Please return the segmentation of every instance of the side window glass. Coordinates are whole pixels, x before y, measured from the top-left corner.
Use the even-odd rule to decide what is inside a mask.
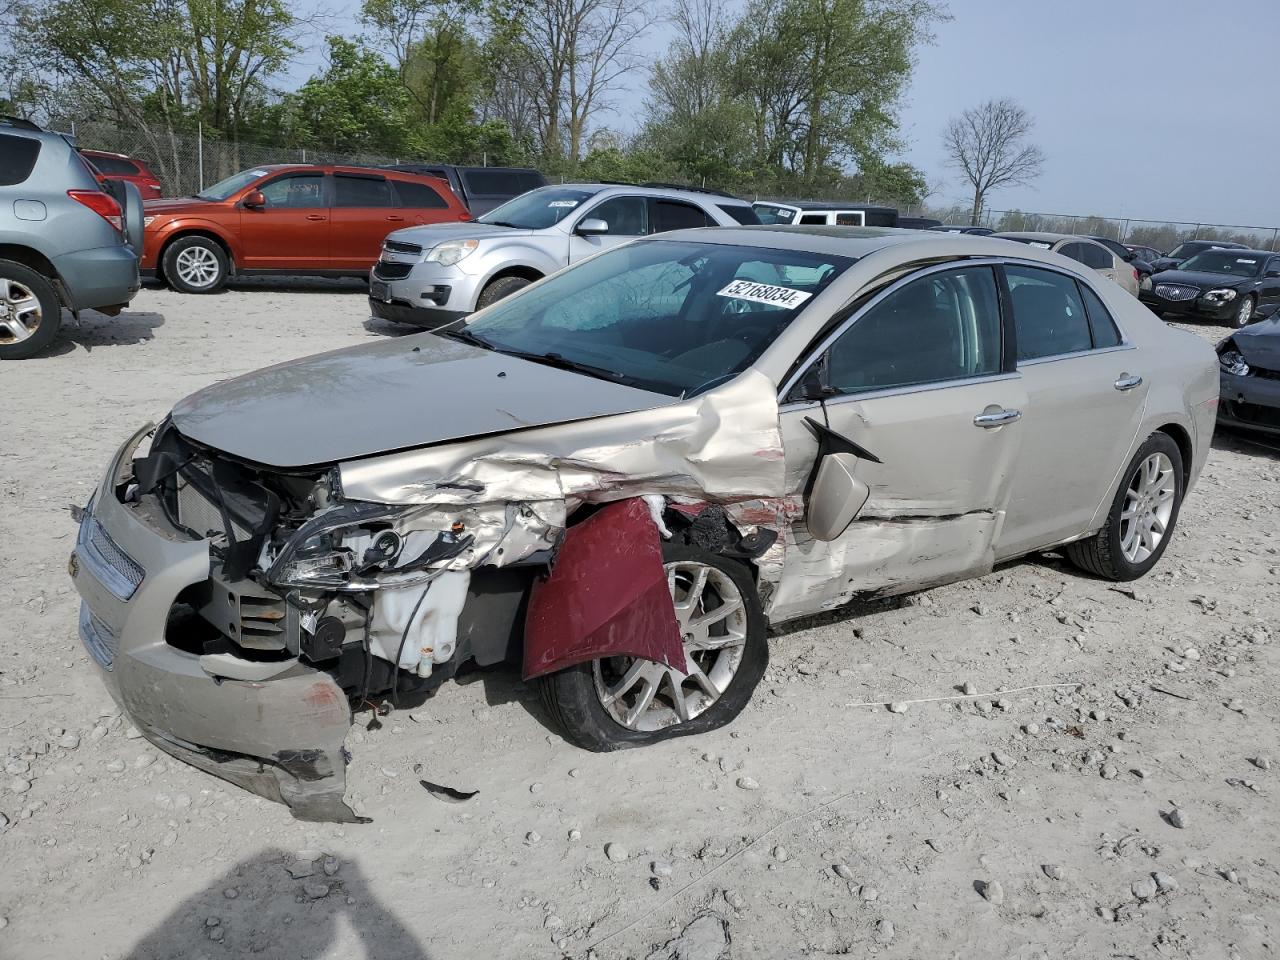
[[[604,220],[609,226],[608,234],[612,236],[640,236],[649,233],[646,197],[637,197],[622,196],[611,198],[599,204],[586,214],[587,218]]]
[[[1068,243],[1059,248],[1058,252],[1062,255],[1083,264],[1085,263],[1083,245],[1078,243]]]
[[[1112,269],[1116,266],[1112,255],[1103,245],[1081,244],[1082,264],[1094,269]]]
[[[1097,348],[1113,347],[1121,343],[1120,334],[1110,313],[1095,292],[1085,284],[1080,284],[1087,310],[1090,327],[1092,332],[1093,346]]]
[[[993,272],[989,267],[975,267],[924,276],[897,290],[862,315],[829,349],[827,357],[827,385],[842,394],[895,387],[939,382],[998,373],[1001,367],[1001,326],[998,295]]]
[[[824,225],[828,222],[825,214],[805,214],[800,217],[799,224]]]
[[[1015,319],[1018,360],[1028,360],[1091,349],[1092,343],[1088,321],[1075,281],[1066,275],[1036,268],[1008,265],[1006,269]]]
[[[395,184],[395,189],[398,196],[400,208],[431,209],[447,208],[447,204],[437,192],[427,185],[411,181],[397,180]]]
[[[338,174],[335,178],[335,206],[349,208],[393,207],[390,187],[385,179],[349,176]]]
[[[841,212],[836,214],[836,225],[857,226],[863,226],[863,214],[860,212]]]
[[[710,226],[717,226],[715,222],[696,206],[681,202],[658,199],[654,204],[654,233],[674,230]]]
[[[259,189],[266,199],[268,209],[302,209],[321,208],[326,206],[323,194],[323,177],[318,175],[280,177]]]

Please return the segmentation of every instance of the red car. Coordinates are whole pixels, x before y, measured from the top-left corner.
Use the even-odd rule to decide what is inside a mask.
[[[143,277],[159,277],[179,292],[210,293],[219,289],[230,275],[266,274],[364,277],[378,258],[383,239],[392,231],[414,225],[468,221],[472,216],[443,180],[434,177],[357,167],[294,164],[257,167],[234,175],[192,197],[151,201],[144,204],[145,230],[141,270]]]
[[[108,179],[126,180],[135,184],[144,200],[155,199],[162,197],[161,182],[143,161],[121,154],[90,150],[80,150],[81,156],[90,162],[95,172]]]

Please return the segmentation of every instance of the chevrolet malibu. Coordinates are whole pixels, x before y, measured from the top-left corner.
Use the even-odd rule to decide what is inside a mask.
[[[116,452],[84,513],[69,568],[82,598],[80,633],[113,696],[152,743],[214,774],[289,805],[298,818],[346,820],[344,743],[356,705],[414,703],[466,665],[516,661],[574,744],[607,751],[715,729],[738,715],[767,667],[770,626],[845,604],[981,575],[1006,559],[1058,547],[1089,575],[1127,581],[1147,573],[1168,547],[1183,499],[1204,465],[1215,421],[1219,366],[1209,344],[1166,325],[1097,273],[1054,253],[995,239],[870,229],[776,226],[685,230],[633,242],[585,260],[444,329],[297,360],[214,385],[180,402],[159,426],[144,425]]]

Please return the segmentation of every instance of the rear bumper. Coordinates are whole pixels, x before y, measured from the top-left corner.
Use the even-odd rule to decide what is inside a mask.
[[[132,249],[125,244],[80,251],[57,258],[53,263],[72,310],[78,310],[129,304],[140,288],[140,277],[137,257]]]
[[[87,511],[69,568],[82,599],[81,636],[109,692],[139,730],[155,746],[214,775],[289,806],[296,817],[307,820],[352,821],[359,819],[344,801],[346,756],[342,747],[352,719],[345,694],[328,674],[298,663],[267,681],[241,681],[214,677],[201,668],[200,657],[166,642],[166,627],[174,604],[183,589],[207,580],[210,570],[208,542],[184,539],[177,531],[161,529],[116,498],[116,484],[128,471],[133,453],[150,428],[143,428],[120,448]]]

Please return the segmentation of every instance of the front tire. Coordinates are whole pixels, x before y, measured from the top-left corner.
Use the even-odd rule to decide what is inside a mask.
[[[484,287],[477,301],[476,310],[482,309],[504,298],[529,285],[532,281],[526,278],[517,276],[508,276],[494,280]]]
[[[1232,319],[1232,324],[1234,328],[1239,329],[1246,327],[1252,320],[1255,308],[1255,302],[1252,295],[1246,295],[1242,300],[1237,310]]]
[[[13,261],[0,260],[0,360],[26,359],[44,350],[53,340],[61,326],[61,306],[53,286],[47,278],[28,267]]]
[[[216,292],[224,285],[229,273],[229,261],[225,252],[217,242],[207,237],[199,236],[189,236],[176,240],[166,249],[163,259],[164,277],[172,288],[180,292],[192,294],[207,294]]]
[[[1148,437],[1130,462],[1102,529],[1092,537],[1066,545],[1066,555],[1074,565],[1097,576],[1116,581],[1130,581],[1142,577],[1158,562],[1173,535],[1184,492],[1184,469],[1182,456],[1178,446],[1168,434],[1157,432]]]
[[[683,544],[663,543],[663,557],[685,644],[687,675],[659,663],[628,657],[614,657],[583,663],[543,678],[539,687],[544,704],[570,741],[586,750],[601,752],[652,744],[674,737],[707,732],[727,724],[743,710],[768,666],[767,625],[750,570],[745,564]]]

